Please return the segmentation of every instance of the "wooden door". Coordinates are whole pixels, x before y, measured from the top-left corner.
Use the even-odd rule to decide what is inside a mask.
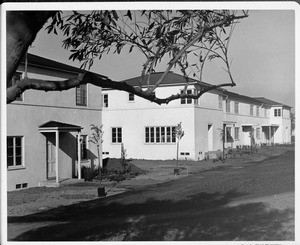
[[[47,179],[52,179],[56,177],[56,153],[55,155],[56,146],[52,143],[55,138],[54,136],[50,136],[48,137],[47,138]]]

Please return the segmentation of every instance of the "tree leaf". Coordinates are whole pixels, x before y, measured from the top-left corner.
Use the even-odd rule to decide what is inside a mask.
[[[133,44],[130,48],[129,53],[131,53],[133,49],[134,45]]]
[[[132,15],[130,10],[128,10],[126,16],[128,16],[129,19],[132,20]]]

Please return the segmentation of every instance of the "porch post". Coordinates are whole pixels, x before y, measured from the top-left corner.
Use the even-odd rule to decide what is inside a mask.
[[[269,126],[269,145],[271,145],[271,126]]]
[[[56,147],[55,150],[56,158],[56,162],[55,166],[56,170],[56,183],[59,183],[59,158],[58,154],[59,152],[59,132],[57,129],[55,132]]]
[[[82,132],[78,131],[77,138],[77,145],[78,157],[77,161],[78,159],[78,164],[77,168],[78,172],[78,179],[81,179],[81,133]]]

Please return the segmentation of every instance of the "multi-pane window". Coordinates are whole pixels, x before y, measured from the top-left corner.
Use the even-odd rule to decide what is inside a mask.
[[[239,103],[237,102],[234,103],[234,108],[235,114],[239,114]]]
[[[108,94],[103,94],[103,107],[108,107]]]
[[[226,100],[226,112],[229,112],[229,114],[231,110],[230,106],[231,102],[230,100]]]
[[[259,106],[256,106],[256,116],[259,116]]]
[[[88,144],[87,135],[81,135],[81,160],[85,160],[88,159],[88,146],[87,146]],[[76,150],[78,146],[77,143],[78,142],[77,139],[78,139],[76,136]],[[78,156],[77,154],[77,158],[78,160]]]
[[[260,128],[256,128],[256,139],[260,139]]]
[[[253,115],[253,107],[255,106],[251,105],[250,106],[250,115]]]
[[[239,127],[235,127],[234,132],[234,138],[235,140],[239,140]]]
[[[274,117],[281,117],[281,109],[274,109]]]
[[[220,95],[218,95],[218,107],[219,109],[223,109],[222,105],[223,97]]]
[[[122,128],[120,127],[116,127],[112,128],[112,143],[122,143]]]
[[[82,84],[76,87],[76,105],[82,106],[86,106],[87,104],[87,86],[86,84]]]
[[[164,126],[162,127],[145,127],[145,142],[148,143],[174,143],[176,142],[176,138],[175,127],[173,126]]]
[[[15,136],[17,137],[7,137],[7,166],[8,168],[15,167],[21,167],[23,163],[22,162],[22,141],[23,137],[19,136]]]
[[[181,98],[181,104],[192,104],[192,98]],[[186,91],[186,94],[192,94],[192,89],[191,91],[190,89]],[[182,89],[181,93],[183,94],[184,92]]]
[[[134,95],[133,93],[129,93],[129,101],[133,102],[135,100]]]
[[[21,80],[21,78],[22,74],[18,72],[16,72],[13,76],[12,80],[9,82],[8,81],[7,87],[10,87],[14,85],[20,80]],[[17,96],[15,100],[17,101],[21,101],[23,100],[22,95],[23,94],[21,94]]]

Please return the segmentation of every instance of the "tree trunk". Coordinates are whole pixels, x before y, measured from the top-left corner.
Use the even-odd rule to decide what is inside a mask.
[[[102,154],[100,154],[101,152],[100,151],[100,147],[101,146],[97,145],[98,161],[98,166],[99,172],[102,167]]]
[[[100,143],[97,147],[97,152],[98,150],[97,154],[98,152],[98,165],[99,169],[103,167],[102,151],[101,149],[102,149],[101,144]]]
[[[179,141],[178,139],[177,146],[177,169],[179,169],[178,157],[179,151]]]
[[[48,19],[56,14],[56,11],[7,11],[6,19],[7,31],[6,30],[7,38],[6,48],[7,54],[6,53],[7,69],[7,81],[11,80],[17,68],[25,54],[30,44],[31,45],[40,29],[41,29]]]
[[[223,138],[222,142],[223,154],[222,161],[225,162],[225,145],[226,133],[225,135],[226,131],[226,126],[227,125],[223,124]]]

